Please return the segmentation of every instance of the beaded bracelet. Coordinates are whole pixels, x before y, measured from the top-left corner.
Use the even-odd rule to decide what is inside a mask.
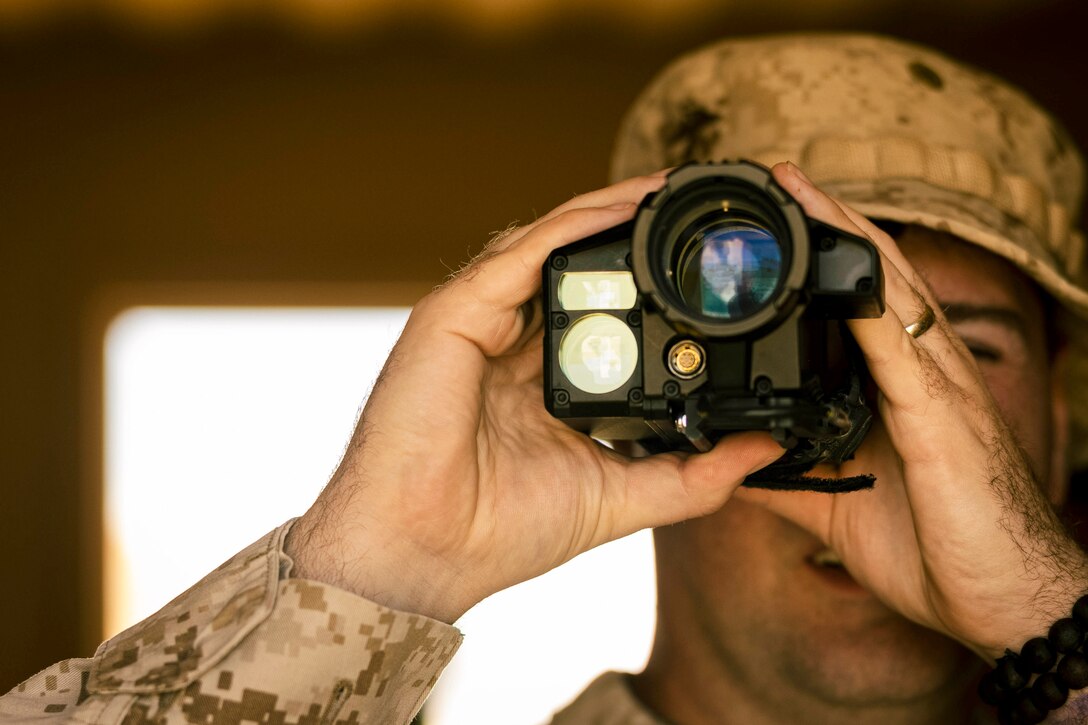
[[[1088,656],[1083,648],[1088,627],[1088,595],[1084,595],[1074,604],[1072,617],[1058,620],[1050,629],[1047,637],[1036,637],[1025,643],[1018,654],[1010,650],[998,660],[994,669],[982,678],[978,692],[984,702],[998,707],[999,722],[1003,725],[1032,725],[1043,722],[1050,711],[1060,708],[1067,700],[1069,691],[1088,687]]]

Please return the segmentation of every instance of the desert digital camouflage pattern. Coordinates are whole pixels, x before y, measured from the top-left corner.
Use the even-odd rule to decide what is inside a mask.
[[[44,670],[0,698],[0,723],[115,723],[130,725],[181,723],[295,725],[374,724],[409,723],[462,641],[457,629],[423,616],[390,610],[332,586],[288,576],[291,564],[281,548],[289,523],[244,550],[151,617],[101,645],[93,659],[67,660]]]
[[[94,658],[66,660],[40,672],[0,698],[0,723],[163,725],[178,723],[209,725],[408,725],[463,640],[455,627],[418,615],[392,610],[342,590],[312,581],[288,578],[291,563],[281,550],[290,522],[245,549],[153,616],[101,645]],[[664,725],[632,695],[621,672],[604,673],[552,719],[551,725]]]
[[[1084,161],[1064,130],[1025,94],[998,79],[920,46],[877,36],[847,33],[773,36],[721,42],[689,54],[666,68],[647,88],[628,113],[617,138],[611,175],[616,180],[688,162],[746,158],[768,165],[791,160],[818,186],[871,218],[917,224],[953,234],[1012,261],[1073,313],[1065,322],[1073,352],[1069,385],[1074,423],[1072,452],[1075,464],[1088,465],[1088,292],[1083,289],[1085,241],[1076,224],[1083,201]]]

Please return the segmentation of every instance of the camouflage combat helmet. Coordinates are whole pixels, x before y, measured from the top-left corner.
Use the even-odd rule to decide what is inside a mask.
[[[870,218],[915,224],[954,235],[1010,260],[1063,306],[1071,345],[1069,392],[1072,416],[1071,463],[1088,465],[1088,335],[1082,334],[1088,315],[1088,292],[1081,286],[1086,244],[1076,225],[1083,195],[1083,160],[1064,130],[1025,94],[1002,81],[924,47],[884,37],[853,34],[810,34],[773,36],[724,41],[683,56],[657,76],[632,107],[621,126],[610,173],[614,181],[686,162],[745,158],[768,165],[789,160],[801,168],[816,184]]]

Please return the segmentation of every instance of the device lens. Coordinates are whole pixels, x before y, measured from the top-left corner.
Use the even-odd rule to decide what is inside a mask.
[[[782,275],[782,249],[774,235],[764,227],[747,221],[718,220],[698,228],[685,244],[681,239],[681,252],[677,260],[675,277],[683,300],[693,312],[711,317],[730,320],[742,319],[763,307],[772,296]]]
[[[589,393],[598,394],[610,392],[622,386],[633,375],[638,359],[638,347],[636,339],[630,328],[617,318],[603,313],[594,313],[579,318],[563,335],[559,350],[559,361],[562,372],[576,388]]]

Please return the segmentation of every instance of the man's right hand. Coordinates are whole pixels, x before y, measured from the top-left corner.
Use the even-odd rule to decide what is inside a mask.
[[[488,595],[549,571],[586,550],[644,528],[677,522],[719,509],[747,474],[774,461],[782,451],[766,433],[742,433],[725,438],[710,452],[698,455],[664,454],[636,460],[623,457],[549,415],[542,401],[542,339],[539,294],[542,265],[551,250],[631,219],[640,200],[664,184],[664,174],[635,178],[575,198],[536,221],[497,240],[476,261],[416,305],[372,392],[340,467],[313,507],[295,524],[285,548],[296,564],[294,575],[332,583],[384,605],[452,622]]]

